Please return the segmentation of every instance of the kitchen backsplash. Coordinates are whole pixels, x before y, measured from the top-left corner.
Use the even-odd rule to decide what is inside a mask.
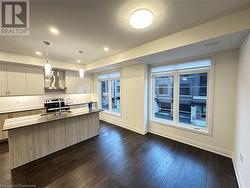
[[[44,99],[47,98],[64,98],[67,104],[77,104],[89,102],[91,99],[91,94],[45,94],[47,95],[31,96],[22,96],[4,97],[0,97],[0,113],[2,112],[15,111],[20,110],[24,110],[43,107]]]

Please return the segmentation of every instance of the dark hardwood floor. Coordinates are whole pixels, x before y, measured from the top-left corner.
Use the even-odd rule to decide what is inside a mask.
[[[109,124],[101,121],[100,135],[92,139],[88,140],[56,153],[18,168],[11,172],[9,168],[8,149],[7,143],[0,144],[0,187],[9,187],[10,184],[21,185],[32,187],[31,185],[38,187],[57,187],[61,188],[94,187],[156,187],[179,188],[200,188],[204,187],[211,188],[215,188],[219,187],[230,188],[238,187],[231,159],[206,151],[164,138],[152,134],[148,134],[144,136]]]

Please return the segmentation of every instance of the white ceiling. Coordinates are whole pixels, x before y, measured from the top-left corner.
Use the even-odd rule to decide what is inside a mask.
[[[112,69],[117,69],[121,67],[140,63],[141,64],[147,64],[151,66],[169,63],[172,63],[176,61],[186,60],[190,58],[206,56],[209,54],[213,55],[216,52],[239,48],[249,33],[249,30],[245,30],[243,31],[234,33],[215,38],[205,41],[200,42],[174,49],[165,51],[160,53],[157,53],[146,56],[141,57],[131,60],[118,63],[114,65],[107,66],[103,66],[87,71],[90,73],[95,73],[105,71]]]
[[[227,14],[246,8],[250,7],[250,0],[31,0],[31,14],[30,18],[31,22],[31,31],[29,36],[0,36],[0,50],[28,55],[35,56],[35,51],[46,51],[41,41],[46,39],[53,44],[50,48],[50,58],[61,61],[72,63],[76,63],[76,59],[81,59],[84,64],[88,63],[92,61],[142,44],[182,30]],[[151,27],[145,30],[135,30],[131,28],[128,21],[129,14],[139,8],[149,8],[154,14],[154,21]],[[51,25],[59,29],[60,34],[56,36],[50,33],[48,29]],[[108,52],[104,52],[103,47],[107,45],[111,50]],[[82,50],[85,52],[81,56],[77,55],[77,50]]]

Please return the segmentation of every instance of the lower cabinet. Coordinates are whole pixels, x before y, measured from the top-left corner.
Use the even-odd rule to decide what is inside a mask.
[[[38,109],[34,110],[24,111],[8,113],[0,114],[0,142],[3,141],[5,141],[8,137],[8,135],[6,131],[3,131],[3,126],[6,119],[11,118],[26,116],[31,115],[40,114],[44,113],[44,109]]]
[[[2,131],[5,120],[5,119],[10,118],[12,117],[8,116],[11,114],[0,114],[0,142],[2,140],[6,140],[8,137],[8,135],[6,131]]]

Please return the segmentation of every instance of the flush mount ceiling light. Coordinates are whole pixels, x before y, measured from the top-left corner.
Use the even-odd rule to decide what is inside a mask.
[[[55,34],[59,34],[59,30],[54,27],[50,27],[50,29],[49,29],[51,33]]]
[[[82,60],[77,60],[77,63],[80,63],[81,61]]]
[[[43,54],[41,52],[37,51],[35,52],[37,56],[38,55],[41,56]]]
[[[139,9],[135,11],[130,15],[130,24],[133,28],[138,29],[144,29],[148,27],[152,24],[153,20],[153,13],[150,11],[146,9]]]

